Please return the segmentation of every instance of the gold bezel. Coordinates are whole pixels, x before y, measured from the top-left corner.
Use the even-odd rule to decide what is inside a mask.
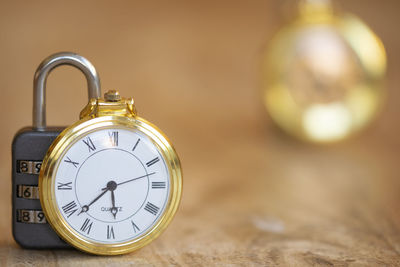
[[[166,136],[154,125],[139,117],[109,116],[102,116],[90,119],[82,119],[64,130],[51,145],[43,161],[39,177],[39,189],[41,205],[47,220],[56,233],[65,241],[76,248],[85,252],[100,255],[115,255],[128,253],[138,249],[149,243],[160,235],[163,230],[167,227],[177,210],[181,198],[182,188],[182,174],[179,159],[173,147]],[[169,172],[170,182],[170,190],[168,200],[163,213],[155,224],[142,235],[131,240],[124,242],[113,244],[106,244],[93,241],[82,236],[68,224],[62,215],[56,201],[55,194],[54,178],[59,162],[68,148],[80,137],[101,128],[112,128],[112,127],[136,129],[150,138],[162,154],[164,158]]]

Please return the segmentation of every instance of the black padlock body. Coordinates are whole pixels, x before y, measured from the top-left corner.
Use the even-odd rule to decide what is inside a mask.
[[[39,199],[31,199],[25,198],[25,191],[22,198],[18,190],[22,188],[22,185],[29,186],[38,186],[38,170],[41,168],[39,162],[42,161],[49,147],[64,128],[60,127],[47,128],[42,131],[35,130],[31,127],[26,127],[17,132],[13,140],[12,147],[12,230],[15,241],[24,248],[38,249],[55,248],[66,248],[71,247],[61,239],[54,231],[48,223],[34,223],[20,222],[28,219],[32,219],[26,212],[21,214],[24,210],[34,210],[40,218],[44,217]],[[34,162],[35,164],[29,165],[27,168],[27,162]]]

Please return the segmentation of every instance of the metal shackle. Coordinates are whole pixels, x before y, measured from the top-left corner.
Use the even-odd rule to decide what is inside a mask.
[[[44,130],[46,127],[46,83],[49,73],[55,68],[61,65],[70,65],[79,69],[86,77],[88,88],[88,94],[89,100],[93,98],[97,99],[101,97],[101,93],[100,80],[97,72],[93,65],[85,58],[77,54],[69,52],[60,52],[52,55],[46,58],[38,67],[34,76],[33,115],[33,128],[37,130]]]

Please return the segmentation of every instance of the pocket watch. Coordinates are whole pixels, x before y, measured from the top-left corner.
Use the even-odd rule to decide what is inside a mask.
[[[313,1],[299,1],[299,14],[295,20],[278,31],[270,43],[263,59],[264,63],[263,76],[264,97],[263,102],[272,120],[288,134],[302,140],[317,143],[331,143],[343,140],[360,132],[364,129],[376,118],[382,107],[386,96],[384,81],[386,70],[387,58],[384,46],[380,39],[366,23],[352,13],[337,12],[334,8],[334,1],[325,0]]]
[[[144,246],[156,238],[167,226],[177,210],[181,196],[182,184],[182,176],[179,158],[167,137],[153,124],[137,116],[133,99],[122,99],[117,91],[111,90],[104,94],[104,99],[91,99],[80,115],[80,120],[64,130],[51,145],[43,161],[39,177],[40,201],[48,222],[60,237],[76,248],[89,253],[101,255],[112,255],[128,253]]]

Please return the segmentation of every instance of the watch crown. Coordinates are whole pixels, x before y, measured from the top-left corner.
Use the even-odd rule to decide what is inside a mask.
[[[121,100],[121,97],[118,91],[116,90],[108,90],[104,95],[104,99],[109,102],[116,102]]]

